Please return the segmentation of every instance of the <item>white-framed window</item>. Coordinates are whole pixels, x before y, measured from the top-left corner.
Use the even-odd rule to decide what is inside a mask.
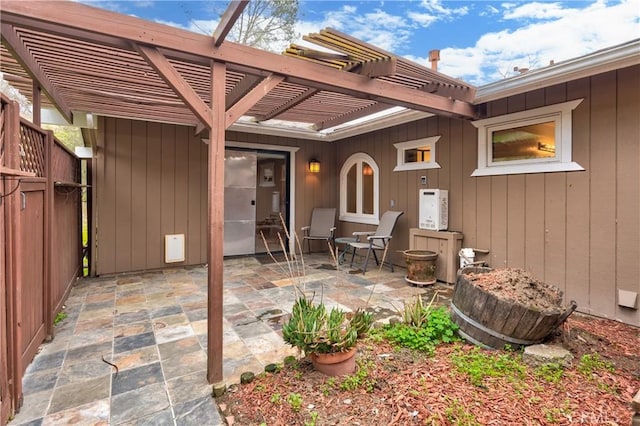
[[[581,99],[563,103],[471,122],[478,130],[478,167],[471,176],[479,176],[585,170],[580,165],[572,161],[572,111],[583,101]]]
[[[345,221],[378,225],[379,221],[379,167],[370,155],[360,152],[352,155],[346,160],[342,167],[340,174],[340,220]]]
[[[436,143],[441,136],[435,136],[416,140],[393,144],[397,151],[397,164],[393,171],[431,169],[440,168],[439,164],[435,161],[436,157]]]

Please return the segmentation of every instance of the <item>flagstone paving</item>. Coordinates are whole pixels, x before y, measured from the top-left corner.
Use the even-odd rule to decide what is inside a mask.
[[[135,274],[81,279],[73,288],[64,309],[68,317],[55,327],[55,337],[52,342],[44,344],[27,370],[23,381],[24,405],[9,425],[105,424],[123,425],[224,425],[206,379],[207,315],[207,271],[205,267],[187,267]],[[349,311],[366,307],[381,321],[396,313],[406,299],[417,294],[438,292],[441,301],[450,298],[452,287],[441,283],[425,288],[411,287],[405,281],[402,267],[391,273],[388,269],[367,271],[366,275],[349,273],[349,267],[343,264],[336,272],[326,253],[305,256],[304,275],[297,278],[290,276],[286,264],[271,262],[263,257],[247,257],[224,259],[223,372],[225,384],[239,383],[239,375],[246,371],[261,372],[266,364],[281,362],[286,355],[299,355],[281,339],[282,324],[300,291],[323,302],[329,307],[337,306]]]

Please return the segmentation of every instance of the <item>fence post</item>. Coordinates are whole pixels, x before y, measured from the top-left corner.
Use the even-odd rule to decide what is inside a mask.
[[[54,180],[52,166],[52,161],[54,146],[54,137],[52,131],[46,131],[44,140],[45,146],[45,171],[46,183],[44,199],[45,200],[44,215],[44,287],[43,291],[45,311],[44,316],[46,340],[50,342],[53,338],[54,329],[53,324],[53,309],[52,292],[53,280],[56,275],[53,272],[53,264],[52,258],[54,251],[53,239],[54,209]]]
[[[20,332],[18,307],[20,298],[20,284],[19,254],[21,249],[19,236],[20,234],[20,204],[21,194],[17,186],[16,191],[3,200],[5,212],[7,230],[6,235],[6,256],[5,263],[6,271],[8,334],[8,359],[10,387],[12,398],[12,413],[16,413],[22,404],[22,374],[20,349],[22,345],[22,336]],[[20,170],[20,112],[18,103],[10,100],[7,105],[5,131],[5,165],[12,170]],[[7,188],[5,180],[5,190],[12,191],[14,187]],[[20,181],[16,180],[14,185],[19,185]]]

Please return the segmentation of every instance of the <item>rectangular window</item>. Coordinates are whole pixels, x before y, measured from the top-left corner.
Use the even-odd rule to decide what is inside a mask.
[[[476,121],[472,123],[478,130],[478,167],[471,176],[478,176],[584,170],[580,165],[572,161],[572,119],[572,112],[583,100],[577,100]]]
[[[492,131],[492,150],[491,161],[495,162],[555,158],[555,134],[556,124],[554,120],[541,123],[501,130]]]
[[[417,140],[394,144],[397,150],[397,164],[393,171],[429,169],[440,168],[435,159],[435,145],[440,136],[436,136]]]

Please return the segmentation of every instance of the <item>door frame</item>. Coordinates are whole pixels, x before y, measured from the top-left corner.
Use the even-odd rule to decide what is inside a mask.
[[[289,178],[287,183],[289,192],[289,235],[294,235],[295,228],[295,208],[296,204],[295,195],[295,163],[296,165],[295,156],[296,152],[300,150],[300,147],[267,144],[251,143],[226,140],[225,143],[225,148],[245,148],[259,151],[264,150],[285,152],[289,153]],[[289,241],[289,248],[290,252],[294,252],[295,248],[295,242],[292,237]]]

